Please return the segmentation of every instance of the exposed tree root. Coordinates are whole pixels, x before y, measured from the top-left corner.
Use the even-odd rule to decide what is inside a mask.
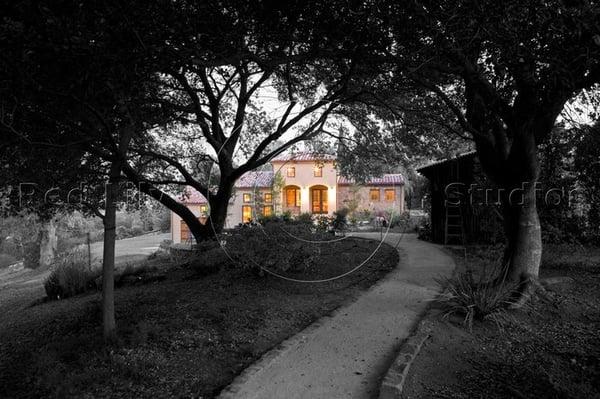
[[[557,306],[544,287],[540,283],[538,278],[533,276],[529,275],[523,281],[520,285],[519,290],[515,292],[515,296],[508,309],[520,309],[530,301],[532,297],[537,296],[544,300],[556,308]]]

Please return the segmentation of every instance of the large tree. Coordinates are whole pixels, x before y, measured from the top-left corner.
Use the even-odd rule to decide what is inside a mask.
[[[212,237],[223,228],[235,181],[245,173],[261,166],[296,143],[314,138],[322,132],[329,116],[344,102],[356,96],[362,88],[354,81],[368,56],[386,48],[377,11],[364,4],[350,6],[344,2],[333,2],[327,6],[304,2],[281,4],[230,2],[215,10],[191,3],[186,5],[182,27],[169,42],[170,58],[160,71],[163,78],[163,105],[177,115],[176,122],[167,127],[174,139],[165,143],[160,135],[136,148],[124,171],[129,179],[139,185],[140,189],[158,200],[181,217],[186,223],[197,241]],[[169,194],[165,185],[191,186],[206,196],[210,205],[209,217],[205,224],[201,224],[193,213]],[[198,41],[198,22],[208,13],[219,22],[207,37],[223,37],[210,54],[206,54],[205,43]],[[154,166],[153,173],[140,173],[135,165]],[[265,96],[276,97],[277,101],[271,101],[271,108],[260,105]],[[146,34],[140,30],[140,40],[144,43]],[[273,110],[273,102],[279,104],[279,110]],[[181,145],[174,146],[178,134]],[[198,167],[213,169],[211,174]]]
[[[391,5],[395,21],[389,26],[396,40],[395,45],[381,61],[390,67],[392,77],[388,81],[387,91],[396,89],[402,95],[413,90],[431,96],[433,102],[442,104],[452,118],[445,122],[452,125],[452,131],[461,130],[473,140],[484,171],[502,191],[505,233],[508,240],[503,263],[508,280],[520,283],[520,304],[537,283],[542,249],[540,226],[536,206],[536,185],[539,175],[538,146],[546,141],[565,105],[583,90],[593,89],[600,81],[600,4],[595,1],[564,2],[560,0],[538,1],[430,1],[416,0],[405,4]]]
[[[61,3],[39,3],[34,7],[26,2],[12,5],[5,15],[5,22],[0,33],[3,49],[0,64],[2,87],[2,110],[0,130],[12,140],[3,150],[8,156],[12,150],[21,155],[18,159],[19,165],[13,172],[21,174],[17,178],[26,176],[25,170],[36,171],[42,181],[51,176],[64,175],[86,183],[104,183],[92,187],[91,196],[82,199],[78,194],[75,203],[93,210],[104,222],[103,277],[103,318],[104,338],[114,340],[116,332],[113,294],[114,286],[115,220],[122,166],[130,144],[143,139],[143,134],[151,125],[162,118],[161,107],[152,101],[153,60],[129,24],[123,6],[117,3],[87,4],[66,1]],[[58,189],[65,193],[74,187],[59,185]],[[150,20],[157,14],[147,13],[142,16]],[[24,148],[33,148],[34,152],[26,154]],[[47,202],[42,191],[42,202]]]

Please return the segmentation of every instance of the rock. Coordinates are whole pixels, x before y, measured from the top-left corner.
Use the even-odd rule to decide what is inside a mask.
[[[555,277],[552,277],[540,279],[540,283],[544,286],[547,286],[559,284],[566,284],[573,283],[574,279],[570,277],[564,276],[559,276]]]

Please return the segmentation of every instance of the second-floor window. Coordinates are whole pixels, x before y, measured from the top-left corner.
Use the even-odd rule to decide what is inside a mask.
[[[288,167],[287,170],[287,177],[295,177],[295,167]]]
[[[314,169],[314,177],[322,177],[323,173],[323,167],[321,166],[315,166]]]
[[[369,197],[371,201],[376,202],[380,200],[380,190],[378,189],[370,189],[370,192]]]
[[[246,203],[250,203],[251,201],[251,194],[249,193],[244,193],[243,196],[243,202]]]
[[[264,202],[267,203],[272,203],[272,193],[264,193]]]

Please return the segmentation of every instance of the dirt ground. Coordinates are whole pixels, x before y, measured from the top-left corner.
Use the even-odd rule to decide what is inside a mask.
[[[439,311],[433,310],[424,323],[431,331],[431,337],[424,346],[411,368],[404,390],[404,398],[600,398],[600,249],[593,248],[546,246],[540,277],[569,276],[574,281],[551,286],[548,299],[536,299],[525,309],[508,314],[504,323],[500,327],[491,321],[474,323],[473,332],[468,332],[459,318],[443,319]],[[470,262],[497,259],[496,248],[471,257]],[[465,262],[459,256],[456,263]]]
[[[124,287],[116,291],[116,312],[120,341],[115,347],[104,347],[101,342],[100,309],[100,293],[92,293],[59,301],[31,304],[39,299],[40,290],[11,291],[20,310],[0,314],[0,398],[17,398],[180,397],[208,398],[214,396],[242,370],[274,346],[369,287],[397,265],[399,255],[392,247],[384,245],[364,267],[344,278],[323,284],[300,284],[254,274],[236,269],[226,269],[216,274],[200,278],[184,267],[170,270],[165,281],[145,285]],[[324,276],[350,269],[368,257],[376,246],[376,242],[352,238],[331,246],[322,255],[322,268],[299,278]]]

